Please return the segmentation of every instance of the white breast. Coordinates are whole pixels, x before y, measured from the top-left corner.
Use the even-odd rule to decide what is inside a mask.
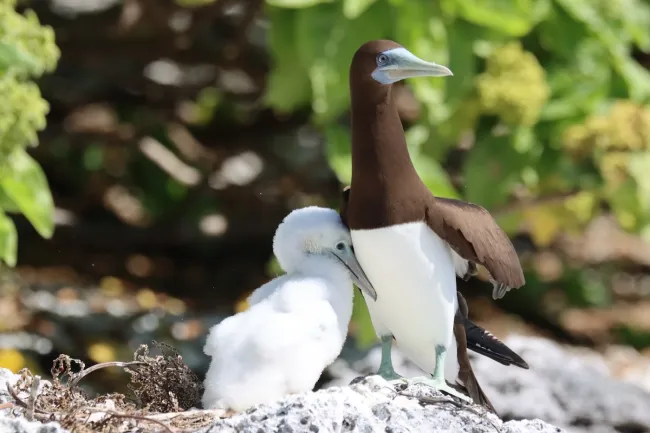
[[[453,327],[454,316],[457,306],[455,270],[448,247],[423,221],[369,230],[351,230],[356,256],[377,292],[378,297],[372,306],[372,312],[395,337],[400,350],[422,369],[431,373],[435,365],[435,345],[442,345],[452,351]]]

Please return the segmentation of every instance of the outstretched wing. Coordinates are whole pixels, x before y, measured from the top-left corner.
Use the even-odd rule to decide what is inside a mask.
[[[458,255],[469,261],[481,264],[489,271],[494,283],[493,298],[498,299],[504,296],[506,292],[513,288],[519,288],[526,283],[518,256],[509,238],[492,217],[487,210],[480,206],[462,201],[432,196],[432,200],[426,210],[426,219],[429,227],[442,239],[447,242]]]

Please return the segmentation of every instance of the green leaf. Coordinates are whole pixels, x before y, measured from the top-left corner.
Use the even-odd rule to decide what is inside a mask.
[[[14,68],[22,72],[31,72],[40,69],[41,66],[37,60],[27,53],[21,50],[14,45],[1,41],[0,42],[0,72],[4,72]]]
[[[474,25],[463,20],[456,20],[453,24],[448,34],[449,64],[447,65],[454,74],[453,78],[446,80],[446,100],[452,107],[461,102],[472,90],[474,86],[474,80],[477,73],[477,62],[474,54],[473,47],[475,40],[480,36],[480,30]]]
[[[376,0],[343,0],[343,13],[346,18],[351,19],[355,19],[368,9]]]
[[[40,235],[46,238],[50,238],[54,230],[54,203],[45,174],[37,162],[23,149],[16,149],[10,154],[0,175],[0,187],[31,223]]]
[[[548,18],[539,24],[538,31],[540,41],[543,47],[551,52],[555,55],[568,60],[573,60],[574,56],[580,45],[589,35],[588,28],[581,22],[576,20],[560,8],[555,8]],[[558,37],[559,33],[563,37]]]
[[[590,0],[555,0],[573,18],[583,23],[592,35],[600,41],[608,51],[614,68],[621,76],[627,85],[630,98],[636,101],[644,101],[650,97],[650,73],[633,60],[630,56],[630,48],[625,36],[610,25],[610,20],[605,19],[601,16],[594,3]]]
[[[650,33],[648,30],[650,27],[650,3],[639,0],[622,0],[620,11],[624,28],[634,42],[642,50],[647,52],[650,48]]]
[[[423,182],[434,195],[450,198],[459,198],[459,194],[452,185],[446,172],[434,157],[426,153],[424,145],[428,143],[431,139],[431,129],[425,125],[421,124],[417,124],[406,130],[405,136],[409,153],[414,166],[418,174]]]
[[[17,232],[13,221],[4,213],[0,209],[0,259],[4,261],[9,267],[14,267],[16,263],[17,251]]]
[[[0,211],[12,212],[15,213],[20,212],[20,210],[14,201],[9,198],[2,188],[1,186],[0,188]]]
[[[354,334],[356,345],[358,349],[363,350],[373,345],[377,340],[375,331],[363,296],[356,290],[354,291],[352,321],[355,325],[356,331]]]
[[[340,115],[348,108],[350,101],[348,78],[350,64],[355,51],[365,42],[382,37],[386,32],[390,14],[390,7],[385,2],[376,2],[357,19],[349,20],[344,17],[341,4],[323,4],[310,8],[300,10],[296,22],[296,40],[299,60],[308,71],[311,82],[312,96],[313,121],[318,124],[328,123]]]
[[[286,8],[308,8],[323,3],[330,3],[336,0],[266,0],[267,4],[272,6]]]
[[[423,182],[434,195],[447,198],[460,198],[459,194],[453,186],[446,172],[437,161],[423,154],[418,154],[416,155],[412,155],[413,164],[418,174]]]
[[[513,188],[520,179],[520,173],[527,163],[527,156],[516,151],[513,146],[513,137],[508,135],[496,136],[491,134],[478,139],[474,146],[471,150],[463,168],[463,173],[466,187],[463,195],[468,201],[477,203],[489,209],[506,203]]]
[[[541,120],[560,120],[593,112],[608,96],[611,88],[612,73],[607,61],[608,55],[605,48],[595,39],[586,39],[576,46],[572,54],[573,60],[569,66],[555,67],[548,67],[547,72],[548,81],[552,92],[552,98],[542,109]]]
[[[469,0],[443,0],[443,9],[448,13],[459,16],[468,21],[480,26],[491,28],[513,37],[520,37],[526,35],[538,21],[542,19],[549,8],[549,0],[485,0],[481,1]]]
[[[269,74],[266,91],[264,98],[266,104],[279,111],[290,112],[309,104],[311,97],[311,87],[307,71],[297,60],[298,54],[296,45],[295,22],[298,11],[268,7],[267,14],[271,22],[271,27],[269,33],[269,48],[273,61],[273,66]]]
[[[326,155],[329,165],[332,169],[341,183],[348,186],[351,182],[352,172],[351,147],[351,138],[349,129],[336,124],[329,124],[325,130],[326,144]]]

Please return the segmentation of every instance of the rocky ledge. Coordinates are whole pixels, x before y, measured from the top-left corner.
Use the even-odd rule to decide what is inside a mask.
[[[209,426],[192,430],[198,433],[255,433],[278,432],[284,433],[375,432],[398,433],[414,432],[483,433],[499,432],[506,433],[542,432],[559,433],[563,430],[539,420],[528,420],[503,422],[496,416],[475,405],[463,404],[421,385],[391,385],[377,376],[367,376],[348,386],[327,388],[319,391],[289,396],[275,403],[261,406],[224,418],[218,418],[224,415],[213,411],[214,420]],[[0,430],[4,433],[70,433],[55,423],[30,422],[23,418],[11,418],[6,413],[0,416]],[[125,425],[125,431],[166,431],[159,425],[153,430],[147,430]],[[205,419],[206,411],[197,411],[197,418]],[[193,411],[186,411],[183,416],[190,417]],[[3,377],[12,379],[5,369]],[[189,430],[178,430],[171,427],[168,432]]]
[[[604,356],[590,349],[566,347],[545,338],[511,336],[503,341],[529,363],[530,370],[503,366],[483,356],[470,353],[475,373],[483,389],[502,419],[541,419],[572,433],[650,433],[650,393],[643,386],[648,386],[650,378],[650,361],[631,348],[611,347]],[[373,349],[368,355],[354,362],[338,359],[329,369],[330,375],[335,378],[324,386],[339,386],[362,374],[367,374],[377,369],[381,351]],[[420,370],[394,350],[393,359],[396,370],[407,377],[423,374]]]
[[[473,361],[478,378],[503,420],[479,407],[461,403],[421,385],[391,385],[377,376],[359,377],[375,370],[379,358],[376,350],[354,363],[340,359],[327,370],[335,379],[319,391],[289,396],[272,404],[255,407],[245,412],[226,417],[214,411],[192,410],[181,413],[185,421],[182,429],[169,422],[171,416],[164,414],[156,415],[157,424],[125,420],[119,431],[140,432],[152,431],[212,433],[252,433],[281,432],[286,433],[373,432],[502,432],[637,433],[650,432],[650,394],[641,388],[612,377],[603,358],[594,352],[576,351],[544,339],[524,337],[510,337],[505,342],[524,357],[530,365],[530,370],[502,366],[484,357],[476,356]],[[9,416],[9,408],[0,411],[0,431],[10,433],[55,433],[68,432],[55,423],[43,424]],[[395,369],[407,376],[419,375],[419,371],[394,351]],[[0,370],[0,404],[11,399],[4,391],[6,382],[14,383],[18,377],[5,370]],[[194,415],[197,422],[190,422]]]

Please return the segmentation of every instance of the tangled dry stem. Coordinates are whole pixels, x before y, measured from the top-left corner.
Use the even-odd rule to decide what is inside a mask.
[[[42,381],[27,369],[20,370],[18,382],[13,387],[7,382],[7,389],[14,401],[5,408],[11,408],[12,413],[43,422],[57,421],[65,428],[76,433],[98,433],[133,432],[144,433],[156,431],[171,433],[196,430],[213,422],[216,416],[212,411],[187,411],[187,409],[198,406],[202,392],[202,385],[198,378],[184,363],[177,351],[170,346],[153,341],[153,346],[161,351],[160,355],[150,356],[148,345],[141,345],[134,355],[134,360],[129,362],[105,362],[86,368],[84,362],[61,354],[54,362],[51,372],[53,382]],[[82,379],[92,372],[109,367],[121,367],[130,375],[129,389],[133,392],[133,400],[120,393],[115,393],[89,398],[78,385]]]

